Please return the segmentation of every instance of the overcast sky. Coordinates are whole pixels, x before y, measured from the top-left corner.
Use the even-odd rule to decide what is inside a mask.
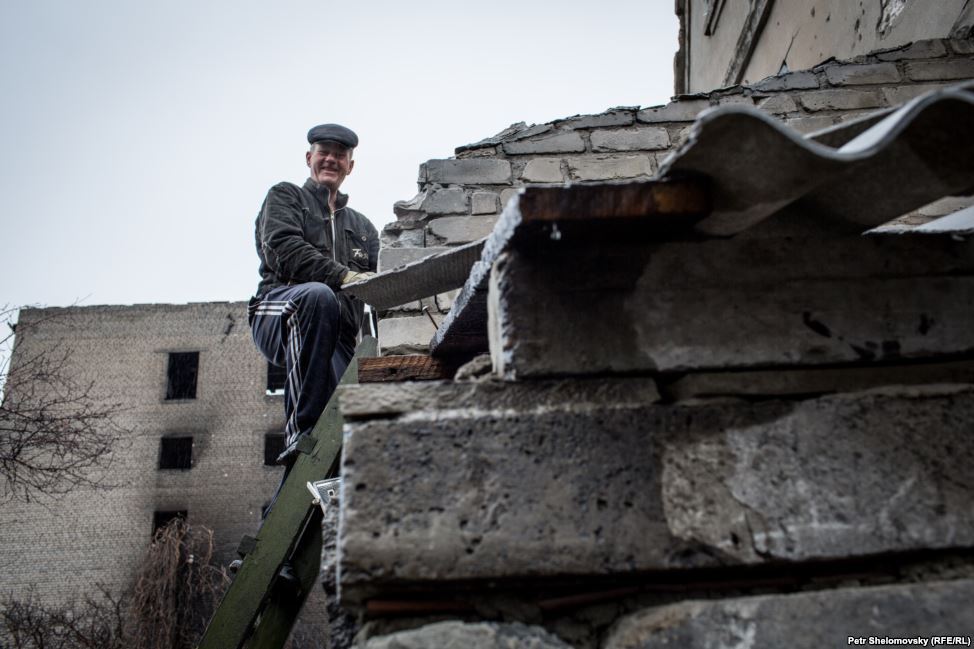
[[[0,305],[123,304],[247,299],[258,283],[252,224],[267,189],[278,181],[304,182],[307,128],[320,122],[340,122],[360,134],[355,170],[343,186],[353,205],[380,227],[394,219],[393,202],[414,196],[419,163],[452,155],[454,147],[495,134],[514,122],[538,123],[621,105],[652,105],[666,102],[672,92],[672,59],[678,43],[672,0],[445,2],[267,0],[135,2],[130,1],[2,0],[0,4],[0,247]]]

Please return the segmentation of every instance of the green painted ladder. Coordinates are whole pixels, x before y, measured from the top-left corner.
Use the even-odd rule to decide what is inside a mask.
[[[320,568],[322,541],[321,532],[322,510],[313,500],[306,484],[338,476],[343,422],[337,402],[337,395],[333,394],[310,436],[299,445],[300,454],[256,537],[245,537],[239,550],[245,554],[240,568],[214,614],[197,649],[280,649],[285,643],[309,591],[316,586]],[[357,383],[358,359],[376,355],[376,339],[365,336],[339,383]],[[285,560],[290,560],[299,585],[279,579],[278,574]]]

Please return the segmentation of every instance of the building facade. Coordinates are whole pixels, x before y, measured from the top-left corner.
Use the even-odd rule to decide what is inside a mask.
[[[81,383],[93,382],[95,396],[101,403],[119,403],[116,424],[128,431],[116,449],[105,482],[114,486],[103,490],[80,489],[61,497],[6,502],[0,510],[0,562],[3,566],[3,594],[20,595],[32,587],[45,602],[56,603],[70,600],[98,583],[117,593],[130,585],[155,528],[177,515],[214,530],[215,556],[222,562],[230,561],[243,534],[253,534],[283,469],[268,463],[280,441],[283,418],[282,397],[268,392],[268,365],[252,345],[244,302],[218,302],[181,305],[98,306],[22,310],[11,366],[43,349],[69,352],[68,372]]]

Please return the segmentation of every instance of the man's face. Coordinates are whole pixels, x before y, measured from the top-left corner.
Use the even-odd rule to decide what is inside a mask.
[[[306,156],[307,164],[310,170],[311,178],[320,184],[328,187],[333,193],[337,191],[347,175],[351,173],[355,163],[352,157],[352,150],[339,143],[331,141],[320,141],[312,145]]]

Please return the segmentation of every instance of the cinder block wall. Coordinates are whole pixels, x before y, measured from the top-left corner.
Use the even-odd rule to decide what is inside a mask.
[[[706,108],[731,104],[758,107],[802,133],[814,132],[875,111],[899,105],[927,91],[974,78],[974,40],[938,39],[923,41],[892,50],[876,52],[847,61],[829,60],[809,70],[773,76],[751,85],[724,88],[705,93],[678,96],[666,106],[613,108],[596,115],[578,115],[538,125],[515,124],[494,136],[456,149],[454,158],[428,161],[420,166],[417,196],[395,204],[396,221],[384,227],[380,269],[388,269],[450,247],[473,241],[488,234],[504,206],[517,189],[523,186],[652,178],[667,154],[684,140],[696,115]],[[386,311],[380,323],[380,344],[385,354],[426,352],[435,328],[421,310],[426,305],[438,320],[451,306],[451,294]],[[956,210],[963,204],[946,200],[907,218],[906,222],[918,222]]]
[[[115,453],[109,480],[119,486],[103,491],[81,490],[53,500],[4,503],[0,510],[0,563],[3,567],[2,593],[20,594],[33,585],[44,600],[55,602],[71,599],[100,583],[116,591],[128,586],[152,534],[154,510],[187,510],[189,522],[202,524],[214,530],[219,560],[229,561],[242,535],[255,533],[262,509],[279,481],[281,468],[263,465],[264,434],[281,430],[284,418],[281,397],[266,395],[266,364],[251,343],[244,302],[202,304],[117,306],[28,309],[21,313],[12,365],[40,350],[59,348],[71,352],[69,370],[82,381],[93,381],[100,400],[123,404],[117,422],[132,432]],[[168,352],[199,351],[197,399],[166,401]],[[192,469],[186,470],[158,470],[160,438],[170,434],[194,436]]]

